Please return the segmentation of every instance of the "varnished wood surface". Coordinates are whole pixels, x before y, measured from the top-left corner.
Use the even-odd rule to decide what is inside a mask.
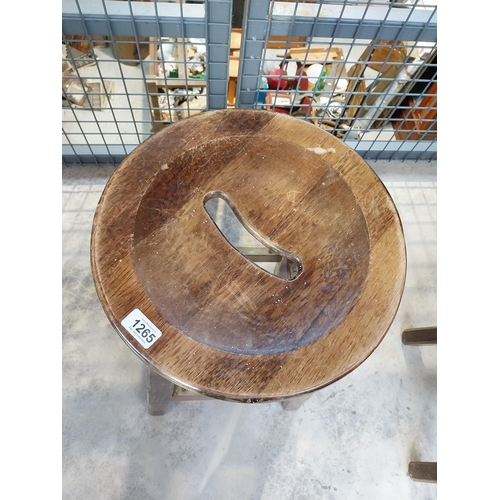
[[[413,481],[432,483],[437,483],[437,462],[409,462],[408,472],[409,476]]]
[[[402,343],[406,345],[421,346],[433,345],[437,345],[437,327],[424,327],[420,328],[413,328],[404,330],[402,334]]]
[[[125,342],[148,366],[179,385],[217,398],[244,401],[281,399],[307,393],[337,381],[362,363],[380,343],[394,319],[403,291],[406,268],[404,237],[397,211],[386,189],[368,165],[341,141],[309,123],[281,114],[249,110],[226,110],[206,113],[179,122],[150,137],[124,160],[107,183],[95,214],[91,245],[92,269],[97,292],[107,316]],[[295,280],[287,281],[266,272],[240,255],[222,236],[203,206],[210,196],[224,196],[245,221],[248,229],[263,238],[268,245],[299,257],[303,269]],[[120,323],[136,307],[163,333],[150,349],[144,349]]]

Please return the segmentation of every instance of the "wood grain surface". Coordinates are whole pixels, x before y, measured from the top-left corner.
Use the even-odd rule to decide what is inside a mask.
[[[217,398],[247,402],[283,399],[311,392],[339,379],[361,364],[380,343],[394,319],[403,292],[406,269],[406,255],[403,232],[397,211],[384,185],[363,159],[338,139],[311,124],[285,115],[261,111],[232,109],[205,113],[179,122],[156,133],[139,146],[118,167],[105,188],[95,214],[91,244],[91,263],[97,294],[110,321],[128,346],[151,368],[178,385]],[[246,227],[270,247],[289,253],[301,262],[301,269],[295,280],[283,280],[253,264],[231,246],[212,221],[203,204],[213,196],[221,196],[238,212]],[[120,323],[133,309],[139,309],[161,332],[161,337],[146,350]]]

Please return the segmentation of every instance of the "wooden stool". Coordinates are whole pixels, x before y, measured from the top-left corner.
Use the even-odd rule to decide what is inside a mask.
[[[98,296],[111,323],[128,346],[144,361],[150,374],[150,413],[160,414],[177,387],[211,398],[242,402],[285,401],[289,409],[312,392],[335,382],[359,366],[378,346],[392,323],[402,296],[406,270],[406,255],[403,232],[395,205],[381,181],[363,159],[337,138],[305,121],[272,112],[236,109],[208,112],[176,123],[155,134],[131,152],[113,174],[105,188],[95,214],[91,244],[92,271]],[[204,204],[216,196],[226,201],[249,232],[276,254],[295,264],[296,274],[285,279],[262,269],[230,245],[209,215]]]

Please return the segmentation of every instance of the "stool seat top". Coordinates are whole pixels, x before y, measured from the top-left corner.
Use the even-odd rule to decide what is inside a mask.
[[[150,137],[128,155],[109,179],[95,213],[91,242],[91,265],[97,293],[108,319],[124,341],[148,366],[180,386],[215,398],[249,402],[283,399],[311,392],[338,380],[360,365],[377,348],[393,321],[403,293],[406,270],[406,253],[402,226],[395,206],[383,183],[361,157],[340,140],[308,122],[281,114],[264,111],[234,109],[208,112],[177,122]],[[209,215],[204,203],[212,197],[220,197],[230,205],[247,230],[269,248],[297,263],[298,274],[285,280],[261,268],[237,251],[226,239]]]

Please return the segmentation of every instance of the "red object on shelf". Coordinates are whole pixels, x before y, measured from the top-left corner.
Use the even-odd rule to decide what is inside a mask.
[[[303,63],[299,61],[296,61],[297,69],[294,77],[288,77],[287,70],[288,64],[291,60],[289,58],[285,58],[280,64],[278,68],[270,72],[270,76],[268,78],[268,85],[271,90],[297,90],[308,91],[308,81],[307,74],[305,70],[302,72]]]

